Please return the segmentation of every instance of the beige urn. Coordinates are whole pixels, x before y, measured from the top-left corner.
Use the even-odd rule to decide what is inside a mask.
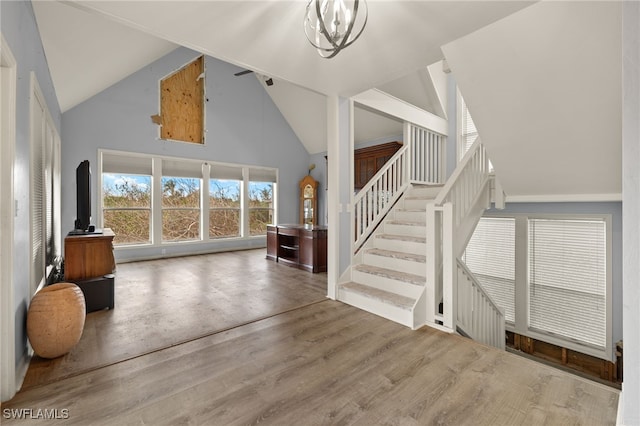
[[[35,294],[28,309],[27,320],[27,334],[35,353],[42,358],[56,358],[69,352],[80,340],[84,326],[86,313],[84,296],[82,290],[76,285],[72,283],[57,283],[45,287]]]

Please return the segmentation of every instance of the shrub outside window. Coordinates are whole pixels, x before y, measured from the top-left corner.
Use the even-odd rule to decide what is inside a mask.
[[[126,174],[103,173],[103,226],[112,229],[116,235],[114,241],[114,245],[147,244],[151,242],[150,232],[151,222],[151,176]]]

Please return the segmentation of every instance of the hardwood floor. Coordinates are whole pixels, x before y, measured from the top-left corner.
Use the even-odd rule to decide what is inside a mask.
[[[37,357],[33,358],[23,385],[23,389],[57,380],[164,348],[326,299],[326,274],[314,274],[266,260],[266,249],[259,249],[120,264],[116,267],[115,309],[88,313],[83,334],[78,345],[67,355],[53,360],[47,360]]]
[[[407,425],[600,425],[615,424],[618,395],[617,390],[524,358],[426,327],[415,331],[335,301],[325,300],[298,309],[79,375],[22,391],[2,407],[3,425],[43,424],[39,419],[17,420],[6,414],[37,413],[39,409],[57,410],[57,414],[68,417],[64,425],[164,425],[187,424],[225,425],[247,424],[290,425],[402,424]]]
[[[326,299],[326,274],[312,274],[264,260],[264,250],[255,250],[118,265],[115,310],[90,313],[81,343],[67,356],[51,361],[34,359],[24,387],[12,400],[2,404],[2,425],[43,424],[43,418],[57,417],[64,425],[164,425],[187,424],[220,425],[251,424],[296,425],[396,424],[409,425],[441,424],[446,425],[600,425],[615,424],[618,396],[617,390],[530,360],[426,327],[415,331],[344,304]]]

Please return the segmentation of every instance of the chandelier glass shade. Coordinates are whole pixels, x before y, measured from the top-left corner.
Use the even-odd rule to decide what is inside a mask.
[[[337,55],[340,51],[353,43],[361,34],[367,22],[368,12],[365,0],[310,0],[307,6],[304,22],[305,34],[309,41],[323,58],[331,58]]]

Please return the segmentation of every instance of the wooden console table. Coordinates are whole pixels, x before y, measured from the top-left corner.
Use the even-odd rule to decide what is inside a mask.
[[[327,227],[296,224],[288,224],[284,225],[267,225],[267,259],[312,272],[326,272],[327,268]]]

